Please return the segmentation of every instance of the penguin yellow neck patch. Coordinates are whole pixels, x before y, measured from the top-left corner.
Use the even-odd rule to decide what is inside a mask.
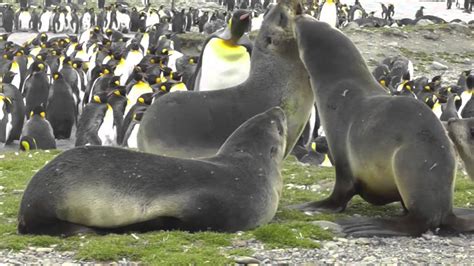
[[[29,151],[30,149],[30,144],[26,141],[22,141],[21,144],[25,151]]]
[[[235,45],[228,41],[222,39],[216,38],[214,38],[209,42],[210,48],[211,46],[217,56],[228,61],[236,61],[240,59],[245,56],[249,56],[246,48],[242,46],[238,45]]]

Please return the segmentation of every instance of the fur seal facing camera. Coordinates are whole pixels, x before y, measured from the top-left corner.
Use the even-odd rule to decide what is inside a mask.
[[[473,181],[474,179],[474,118],[462,119],[455,119],[453,118],[448,121],[447,126],[448,133],[451,139],[454,143],[461,158],[464,163],[465,168],[468,174]]]
[[[454,182],[456,169],[455,150],[439,120],[425,104],[411,97],[393,97],[387,94],[372,76],[361,54],[352,42],[341,32],[308,16],[298,16],[295,20],[295,32],[301,58],[310,76],[322,125],[325,131],[329,147],[335,163],[336,183],[332,193],[328,198],[321,201],[307,203],[295,207],[307,211],[328,211],[339,212],[344,210],[349,200],[357,194],[370,203],[378,205],[401,201],[406,210],[406,216],[389,218],[352,218],[337,222],[342,226],[345,233],[355,236],[392,236],[401,235],[418,236],[430,229],[445,228],[459,232],[474,231],[474,220],[468,218],[474,211],[469,209],[462,215],[456,216],[452,207]]]
[[[76,148],[63,152],[34,175],[26,189],[20,205],[18,232],[22,234],[70,235],[89,232],[102,233],[119,233],[133,231],[169,230],[174,229],[193,231],[208,230],[230,232],[250,229],[270,221],[276,213],[283,183],[280,171],[286,144],[286,118],[282,108],[275,107],[246,121],[228,138],[214,157],[200,160],[193,160],[168,157],[111,147],[89,146]],[[84,163],[77,164],[78,160]]]
[[[298,0],[282,0],[268,12],[257,37],[252,51],[250,76],[245,82],[236,86],[223,90],[195,92],[191,91],[167,94],[157,99],[147,110],[143,117],[138,134],[138,149],[146,152],[182,158],[191,158],[206,157],[214,155],[222,144],[231,133],[247,119],[272,107],[279,106],[284,110],[287,117],[288,126],[287,146],[286,155],[290,152],[301,134],[309,118],[314,101],[313,92],[309,83],[308,75],[299,57],[297,45],[292,33],[291,21],[296,12]]]

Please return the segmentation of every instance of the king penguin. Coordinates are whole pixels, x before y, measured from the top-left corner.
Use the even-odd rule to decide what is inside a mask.
[[[25,114],[25,107],[23,97],[19,90],[11,84],[0,83],[0,95],[2,94],[9,99],[12,103],[12,107],[10,111],[11,117],[11,128],[7,135],[9,136],[5,138],[5,144],[11,144],[14,140],[18,140],[20,138],[22,129],[24,124]]]
[[[52,94],[48,99],[47,110],[47,118],[50,122],[53,129],[54,135],[57,139],[69,139],[74,124],[76,120],[76,102],[71,87],[59,72],[56,72],[52,74],[54,80],[51,88]]]
[[[133,116],[132,120],[130,123],[124,135],[122,146],[132,148],[138,148],[137,141],[137,136],[139,129],[140,123],[143,116],[144,112],[137,112],[133,114]]]
[[[56,144],[53,133],[53,130],[49,122],[45,119],[46,115],[44,107],[40,106],[35,106],[30,114],[30,118],[25,125],[22,132],[22,139],[27,136],[34,139],[36,143],[37,149],[56,149]]]
[[[78,122],[76,134],[76,139],[75,146],[96,145],[102,145],[102,141],[98,134],[100,128],[104,120],[105,115],[108,108],[107,104],[107,92],[100,92],[92,97],[92,101],[86,105],[80,118]]]
[[[25,80],[22,93],[25,96],[26,114],[28,114],[32,111],[34,107],[41,105],[46,106],[49,94],[49,89],[50,89],[48,76],[45,71],[46,65],[42,62],[38,62],[33,63],[31,68],[33,73]]]
[[[233,14],[226,28],[217,32],[207,39],[204,45],[194,77],[194,86],[189,90],[202,91],[217,90],[232,87],[240,84],[248,79],[250,71],[250,57],[252,45],[248,37],[245,33],[249,30],[251,22],[251,15],[248,11],[242,10],[236,10]]]
[[[9,139],[12,127],[12,123],[13,119],[12,114],[13,104],[10,98],[6,97],[5,95],[0,93],[0,142],[6,142],[7,139]]]
[[[322,5],[320,13],[319,20],[328,23],[330,26],[335,27],[338,25],[338,15],[337,8],[336,4],[334,0],[326,0],[324,4]]]

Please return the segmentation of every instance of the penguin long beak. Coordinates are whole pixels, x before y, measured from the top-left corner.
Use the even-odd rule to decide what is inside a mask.
[[[243,21],[249,19],[250,15],[250,13],[245,13],[247,14],[244,14],[239,17],[240,21]]]

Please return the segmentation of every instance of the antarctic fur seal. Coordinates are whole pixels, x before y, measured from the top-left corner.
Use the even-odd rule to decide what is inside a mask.
[[[228,138],[214,157],[200,160],[194,160],[174,158],[110,147],[93,146],[79,147],[63,152],[34,175],[27,187],[21,201],[18,230],[20,234],[73,235],[71,234],[93,232],[99,233],[177,229],[192,231],[210,230],[231,232],[253,228],[270,221],[276,212],[282,188],[281,165],[285,152],[287,119],[281,108],[275,107],[255,116],[244,123]]]
[[[267,13],[252,51],[250,76],[245,82],[237,86],[222,90],[197,92],[191,91],[171,93],[157,99],[147,110],[143,117],[138,134],[138,147],[141,151],[182,158],[192,158],[213,156],[225,140],[237,127],[249,118],[274,106],[280,106],[286,113],[288,125],[287,148],[285,155],[289,154],[304,128],[309,118],[314,99],[307,72],[299,59],[298,50],[292,31],[291,22],[296,12],[298,0],[282,0]]]
[[[456,170],[455,151],[441,123],[427,106],[412,97],[393,97],[387,94],[372,76],[361,54],[352,42],[341,32],[308,16],[298,16],[295,20],[295,33],[299,48],[301,58],[310,76],[322,125],[325,131],[329,147],[335,163],[336,181],[332,194],[326,199],[297,206],[300,210],[313,211],[343,211],[351,198],[357,194],[372,204],[380,205],[392,202],[401,201],[406,211],[406,216],[394,218],[355,218],[339,221],[345,233],[356,236],[365,236],[420,235],[430,229],[445,227],[460,232],[474,231],[474,220],[466,218],[474,211],[466,210],[463,215],[455,216],[452,204],[454,180]]]

